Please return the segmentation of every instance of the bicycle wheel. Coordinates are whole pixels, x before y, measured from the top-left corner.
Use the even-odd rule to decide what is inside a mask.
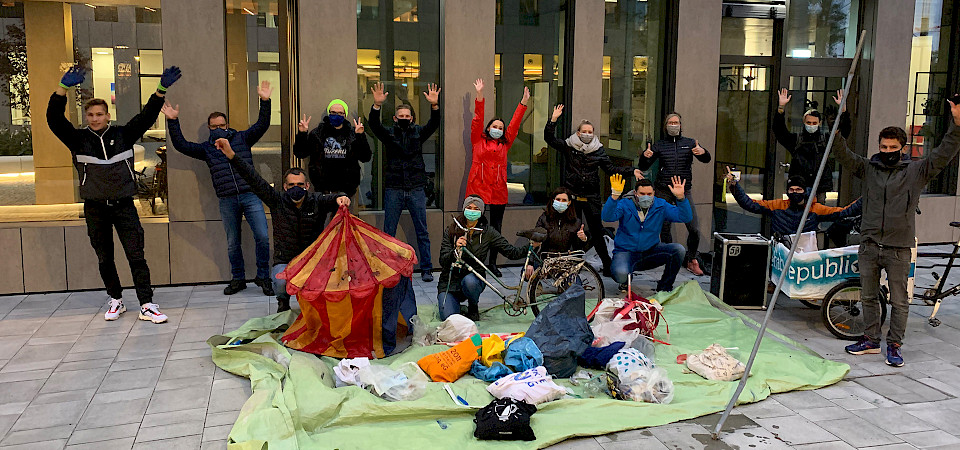
[[[828,292],[821,304],[821,314],[823,323],[832,334],[841,339],[848,340],[857,340],[863,336],[866,326],[864,319],[861,298],[862,287],[859,279],[851,279],[835,286]],[[886,308],[887,300],[886,293],[881,288],[879,295],[881,310],[880,324],[884,324],[887,314]]]
[[[604,297],[604,285],[601,277],[590,265],[584,264],[576,276],[572,276],[558,282],[553,278],[545,278],[539,270],[533,275],[528,288],[528,298],[531,302],[530,308],[535,316],[539,315],[540,307],[562,293],[579,278],[585,292],[585,309],[587,313],[593,310]]]

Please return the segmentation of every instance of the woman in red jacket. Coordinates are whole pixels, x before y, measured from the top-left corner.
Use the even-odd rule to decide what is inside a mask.
[[[471,126],[472,162],[465,195],[476,195],[484,199],[490,212],[490,225],[499,232],[501,231],[505,207],[508,199],[507,190],[507,154],[518,134],[520,125],[527,108],[527,103],[530,97],[529,89],[525,86],[523,96],[506,129],[504,120],[497,118],[492,119],[483,127],[484,113],[483,79],[477,79],[475,83],[476,92],[475,111]],[[488,265],[494,274],[502,276],[496,266],[497,251],[491,251]]]

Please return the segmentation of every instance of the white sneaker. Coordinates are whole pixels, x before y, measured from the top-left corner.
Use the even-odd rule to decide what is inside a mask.
[[[141,306],[139,317],[140,320],[147,320],[157,324],[165,322],[169,319],[167,316],[159,311],[158,305],[154,303],[148,303]]]
[[[106,321],[112,321],[118,319],[122,313],[126,312],[126,309],[121,299],[115,299],[111,298],[109,304],[110,305],[107,312],[105,312],[104,317]]]

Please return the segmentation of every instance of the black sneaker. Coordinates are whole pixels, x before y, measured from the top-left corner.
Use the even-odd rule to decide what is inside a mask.
[[[431,271],[423,271],[422,274],[422,281],[425,282],[429,283],[434,281],[434,276],[433,276]]]
[[[261,287],[264,295],[268,296],[272,296],[276,295],[272,287],[272,283],[270,279],[266,278],[254,278],[254,284]]]
[[[279,313],[290,310],[291,308],[290,309],[289,299],[284,299],[278,298],[277,300],[278,302],[277,313]]]
[[[465,316],[469,319],[476,322],[480,320],[478,305],[469,305],[468,310]]]
[[[623,293],[627,292],[627,285],[626,283],[622,283],[618,285],[618,290]]]
[[[246,284],[245,280],[232,280],[223,291],[224,295],[232,295],[237,293],[245,289],[246,289]]]
[[[490,272],[495,276],[499,278],[502,278],[503,276],[502,272],[498,268],[494,266],[495,267],[490,267]]]

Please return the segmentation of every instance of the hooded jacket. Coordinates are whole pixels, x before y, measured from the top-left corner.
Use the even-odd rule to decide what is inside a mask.
[[[688,192],[692,187],[692,163],[694,158],[703,163],[711,162],[711,154],[705,148],[703,155],[694,155],[692,149],[697,145],[695,140],[681,135],[675,136],[667,136],[650,146],[654,156],[646,158],[641,150],[638,165],[641,170],[647,170],[658,158],[661,163],[654,184],[661,189],[668,188],[671,184],[671,177],[678,176],[687,182],[685,188]]]
[[[528,249],[513,246],[498,232],[493,227],[489,226],[486,217],[481,216],[474,228],[480,229],[473,232],[465,247],[469,251],[481,261],[487,261],[489,252],[492,247],[508,259],[514,260],[526,257]],[[452,236],[450,232],[445,232],[441,247],[439,260],[442,270],[438,282],[438,292],[460,293],[460,282],[470,272],[465,268],[456,269],[451,266],[456,261],[455,250],[457,237]],[[464,254],[464,261],[480,273],[485,274],[484,270],[476,260]]]
[[[356,132],[349,119],[345,119],[343,126],[338,129],[330,124],[326,115],[320,124],[309,132],[298,132],[293,147],[294,154],[299,158],[310,158],[308,169],[310,180],[316,190],[322,192],[343,192],[352,197],[356,192],[361,180],[361,163],[371,162],[372,154],[370,146],[365,135]]]
[[[692,212],[689,200],[685,197],[674,205],[661,198],[655,198],[654,202],[645,215],[644,220],[640,220],[639,211],[634,200],[636,196],[635,191],[630,191],[618,200],[609,197],[601,209],[601,219],[606,222],[620,222],[614,239],[615,245],[614,252],[640,252],[648,250],[660,242],[660,234],[664,222],[685,223],[692,220]]]
[[[327,214],[337,209],[336,199],[345,193],[325,194],[307,192],[299,208],[287,193],[276,190],[259,175],[250,164],[240,158],[235,157],[229,161],[234,170],[245,180],[254,194],[271,209],[274,240],[274,264],[286,264],[301,253],[318,238],[324,229]]]
[[[517,137],[522,119],[527,109],[526,105],[519,103],[505,131],[502,139],[494,139],[487,134],[484,128],[484,99],[476,99],[475,104],[475,111],[471,126],[472,161],[467,182],[466,195],[479,195],[487,204],[502,205],[508,202],[507,181],[507,153]]]
[[[868,158],[854,153],[848,146],[847,140],[839,136],[835,138],[831,151],[836,154],[839,162],[861,180],[863,199],[863,213],[861,221],[861,236],[864,241],[870,241],[883,246],[910,248],[915,245],[915,215],[923,188],[960,152],[960,128],[951,121],[941,143],[921,159],[913,161],[905,154],[895,166],[888,166],[879,161],[878,155]]]
[[[578,197],[584,197],[598,203],[601,198],[601,180],[597,170],[602,168],[607,175],[618,174],[628,177],[633,175],[634,168],[617,166],[611,160],[602,147],[595,151],[589,153],[585,153],[570,146],[563,140],[557,137],[556,133],[557,123],[552,121],[548,120],[544,130],[544,138],[549,146],[561,152],[563,163],[563,169],[561,173],[562,185],[568,188]]]
[[[745,192],[739,184],[731,184],[730,189],[737,203],[745,210],[752,213],[771,216],[772,220],[771,227],[771,232],[786,235],[795,234],[805,207],[791,207],[790,201],[786,199],[768,200],[753,200]],[[861,215],[862,209],[862,199],[858,199],[854,202],[844,207],[831,207],[818,203],[816,197],[807,197],[813,204],[802,232],[815,231],[821,221],[835,221],[843,218]]]
[[[538,250],[540,252],[567,252],[573,250],[584,250],[588,244],[580,239],[577,235],[582,225],[582,221],[576,217],[573,221],[564,220],[565,214],[558,214],[563,218],[551,220],[545,211],[537,220],[536,227],[541,227],[547,230],[547,239],[543,242]],[[546,208],[552,208],[551,205]]]
[[[213,137],[202,143],[191,142],[185,139],[178,119],[167,120],[169,134],[174,148],[182,154],[205,162],[208,166],[216,194],[220,198],[238,195],[252,191],[244,179],[237,174],[226,157],[215,146]],[[253,162],[251,147],[255,145],[269,128],[271,111],[269,99],[265,100],[261,99],[258,118],[257,122],[243,132],[231,129],[226,130],[228,134],[227,138],[236,155],[252,166]]]
[[[80,183],[79,192],[82,199],[102,201],[129,198],[138,194],[134,174],[134,156],[133,145],[156,121],[164,100],[155,94],[151,95],[143,110],[124,125],[108,126],[99,132],[94,131],[88,127],[77,129],[64,115],[68,97],[53,93],[49,100],[46,113],[47,124],[53,133],[71,152]]]
[[[785,114],[778,111],[775,115],[772,126],[776,139],[791,155],[791,160],[789,172],[790,177],[799,175],[812,184],[815,179],[829,137],[827,132],[819,130],[815,133],[808,133],[805,129],[798,133],[790,132],[786,124]],[[833,190],[833,178],[832,173],[835,166],[835,156],[832,152],[816,192],[821,193]],[[848,113],[844,112],[840,115],[839,133],[845,138],[849,136],[851,129],[851,121]]]
[[[431,108],[430,118],[426,124],[422,126],[412,123],[406,128],[398,126],[384,127],[381,121],[381,110],[371,107],[367,125],[376,138],[383,143],[384,161],[383,179],[385,188],[411,190],[427,186],[427,178],[423,154],[423,145],[439,127],[441,117],[440,110]]]

